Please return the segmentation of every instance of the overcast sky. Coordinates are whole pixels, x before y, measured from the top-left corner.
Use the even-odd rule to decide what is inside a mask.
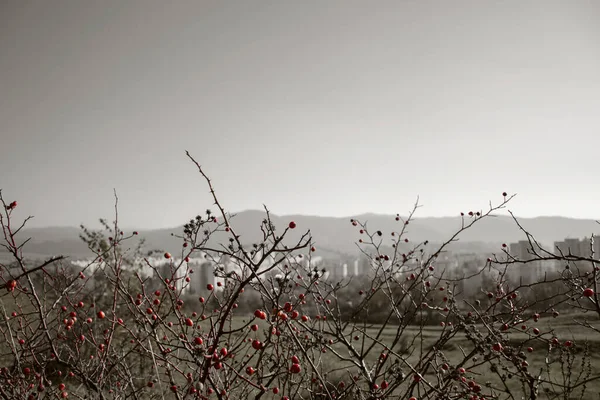
[[[113,213],[113,187],[120,197],[120,221],[127,227],[152,228],[177,226],[212,205],[207,188],[184,152],[189,149],[210,175],[225,207],[231,211],[262,208],[263,202],[276,214],[351,216],[366,212],[405,214],[420,195],[420,216],[444,216],[487,207],[489,200],[500,201],[502,191],[519,194],[510,208],[519,216],[559,215],[600,219],[600,1],[309,1],[62,1],[3,0],[0,4],[0,184],[5,201],[19,201],[18,216],[35,215],[31,226],[88,224]]]

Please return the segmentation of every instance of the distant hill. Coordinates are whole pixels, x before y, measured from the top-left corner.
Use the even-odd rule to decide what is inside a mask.
[[[299,239],[302,233],[309,229],[322,256],[331,256],[341,254],[357,255],[356,243],[361,236],[357,228],[350,225],[350,217],[342,218],[296,215],[280,216],[270,215],[278,230],[283,231],[291,219],[297,223],[297,228],[289,233],[288,240],[290,244]],[[482,220],[459,236],[460,241],[452,245],[451,251],[464,252],[489,253],[498,250],[501,242],[509,243],[526,238],[509,216],[498,216]],[[74,258],[88,257],[90,253],[84,243],[79,239],[80,229],[73,227],[26,228],[23,232],[21,238],[32,237],[26,248],[26,254],[45,256],[60,254],[68,255]],[[536,218],[520,218],[519,222],[544,245],[551,246],[553,242],[567,237],[578,238],[589,237],[592,233],[600,232],[600,226],[593,220],[575,219],[563,217],[538,217]],[[440,243],[450,238],[461,226],[461,217],[420,218],[416,217],[407,227],[407,235],[412,242],[428,240],[432,245]],[[232,220],[232,226],[240,236],[243,243],[249,244],[258,242],[261,238],[260,224],[265,215],[262,211],[249,210],[238,213]],[[182,234],[182,226],[170,229],[163,229],[140,231],[140,236],[146,239],[147,249],[157,249],[170,251],[176,254],[181,248],[180,240],[171,236],[171,233]],[[382,230],[385,240],[392,239],[389,235],[391,231],[401,229],[401,223],[395,221],[395,215],[364,214],[353,217],[366,223],[369,230]],[[227,237],[224,232],[214,237],[214,241],[227,242]]]

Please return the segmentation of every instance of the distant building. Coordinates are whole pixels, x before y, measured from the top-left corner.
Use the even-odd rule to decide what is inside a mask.
[[[580,245],[580,254],[582,257],[591,258],[593,254],[593,259],[600,259],[600,235],[594,235],[593,239],[593,246],[591,242],[591,238],[585,237],[581,240]]]
[[[515,243],[509,243],[509,253],[516,263],[509,267],[508,274],[511,280],[525,284],[531,283],[537,280],[542,274],[541,261],[533,261],[536,257],[530,242],[527,240],[522,240]]]
[[[581,240],[576,238],[567,238],[562,241],[554,242],[554,251],[557,255],[568,256],[572,256],[586,258],[593,258],[596,260],[600,260],[600,235],[594,235],[593,246],[590,238],[585,237]],[[580,268],[591,268],[590,263],[584,262],[579,262],[571,261],[574,265]],[[554,264],[556,268],[562,268],[565,261],[558,261]]]
[[[581,241],[576,238],[567,238],[562,241],[554,243],[554,248],[560,253],[558,254],[566,255],[581,256],[582,252],[582,248]]]
[[[346,278],[345,272],[348,264],[341,264],[337,262],[329,262],[323,266],[326,271],[325,276],[328,281],[335,282],[339,282]]]
[[[534,255],[533,250],[530,245],[530,242],[526,240],[522,240],[515,243],[510,243],[509,248],[509,254],[516,259],[522,261],[526,261],[534,259]]]
[[[190,281],[187,285],[185,293],[191,295],[195,295],[204,290],[205,292],[207,284],[215,284],[214,269],[213,263],[203,259],[191,259],[187,266],[191,269],[189,275]]]
[[[445,271],[449,272],[454,271],[458,268],[459,264],[458,258],[450,254],[441,254],[433,260],[432,265],[437,271]]]
[[[215,284],[214,269],[214,263],[208,260],[203,257],[193,258],[186,262],[181,259],[173,258],[167,259],[163,257],[150,257],[137,259],[132,265],[123,265],[124,270],[136,271],[144,281],[148,290],[160,289],[163,285],[159,280],[160,279],[173,281],[182,290],[183,294],[194,294],[210,283]],[[92,260],[74,260],[71,264],[82,269],[86,268],[87,274],[92,280],[96,272],[106,266],[106,262],[95,262]],[[184,278],[186,276],[191,279],[188,283]]]

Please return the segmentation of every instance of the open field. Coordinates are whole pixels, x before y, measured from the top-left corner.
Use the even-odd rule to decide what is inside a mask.
[[[539,388],[538,399],[600,399],[600,351],[600,334],[575,322],[583,323],[587,320],[590,325],[600,327],[600,320],[593,314],[563,314],[555,318],[546,315],[533,325],[542,332],[539,336],[532,334],[533,324],[523,331],[518,326],[504,335],[503,348],[515,348],[515,353],[522,352],[527,356],[529,372],[543,381]],[[448,374],[460,367],[466,368],[465,378],[482,386],[482,394],[493,394],[496,389],[504,391],[506,386],[514,393],[514,398],[529,397],[529,388],[523,388],[513,363],[506,356],[501,359],[487,348],[485,353],[466,359],[464,355],[473,351],[473,344],[462,330],[439,348],[435,363],[424,376],[425,381],[437,387],[441,363],[446,363],[450,366]],[[402,384],[392,389],[397,396],[405,394],[413,374],[412,368],[423,369],[416,364],[427,355],[443,333],[448,331],[448,327],[432,326],[409,326],[405,328],[397,344],[392,346],[398,327],[390,325],[381,330],[381,325],[369,324],[363,333],[348,330],[343,333],[357,349],[366,348],[373,344],[372,338],[378,336],[378,342],[362,361],[370,368],[376,364],[385,347],[392,347],[387,362],[398,364],[397,372],[409,377]],[[316,368],[321,372],[328,371],[327,380],[335,385],[342,381],[348,386],[354,376],[361,375],[356,363],[357,358],[350,355],[346,346],[336,341],[331,345],[309,347],[308,343],[314,343],[314,336],[302,342],[308,350]],[[222,339],[228,342],[228,348],[237,354],[231,365],[243,368],[257,365],[258,353],[242,342],[243,338],[266,340],[272,324],[249,316],[234,316],[226,328],[234,333]],[[200,322],[196,332],[189,331],[190,336],[208,332],[212,322],[208,319]],[[568,340],[573,342],[573,347],[560,346],[549,351],[548,339],[557,338],[561,344]],[[587,381],[570,393],[562,393],[561,384]],[[312,319],[307,325],[316,324],[320,325],[314,332],[328,332],[328,323]],[[259,324],[258,332],[250,332],[249,324]],[[376,381],[386,380],[393,381],[393,376],[381,376]],[[475,324],[474,328],[485,333],[485,326]],[[262,398],[280,398],[269,393]],[[493,360],[481,363],[491,354]],[[153,379],[154,375],[150,369],[148,379]],[[304,367],[308,372],[311,367],[305,363]],[[95,316],[94,310],[89,310],[89,315]],[[324,339],[334,338],[325,333]],[[498,398],[509,398],[504,393]],[[420,393],[410,393],[418,398]],[[6,315],[14,310],[6,309]],[[302,359],[307,359],[300,354],[296,354]],[[354,340],[354,336],[360,336],[359,340]],[[20,311],[27,312],[28,306]],[[2,354],[9,349],[3,348]],[[530,346],[534,351],[528,352]]]
[[[538,392],[538,398],[586,399],[600,399],[600,333],[596,333],[591,329],[582,327],[573,321],[582,322],[586,320],[593,326],[600,326],[599,318],[591,314],[570,314],[555,318],[549,317],[540,319],[535,325],[542,332],[539,336],[528,334],[533,327],[529,327],[526,332],[510,331],[506,336],[504,347],[518,346],[515,351],[526,353],[529,373],[537,377],[542,377]],[[503,365],[514,371],[515,367],[505,360],[480,364],[485,356],[478,356],[462,364],[467,370],[465,377],[469,380],[473,380],[483,387],[482,393],[494,393],[494,388],[505,390],[504,385],[510,389],[516,398],[529,397],[529,388],[525,388],[519,379],[502,370]],[[401,342],[392,351],[401,355],[402,361],[398,364],[403,373],[411,375],[409,364],[413,366],[430,350],[442,333],[442,327],[426,326],[422,328],[414,326],[404,329]],[[347,384],[359,369],[351,362],[340,359],[348,357],[348,352],[345,346],[335,342],[326,353],[320,354],[313,353],[318,367],[325,371],[330,371],[328,378],[331,382],[345,381]],[[455,367],[465,359],[464,354],[468,354],[474,347],[464,333],[459,333],[439,350],[448,364]],[[379,333],[379,342],[385,345],[390,344],[395,338],[397,326],[388,326],[380,332],[380,325],[371,325],[367,330],[367,336],[375,336]],[[572,393],[562,393],[561,385],[586,380],[588,383],[579,385]],[[365,359],[367,365],[374,365],[381,354],[378,350],[370,353]],[[562,346],[549,351],[548,339],[558,338]],[[235,327],[240,327],[247,323],[248,318],[237,317],[231,324]],[[426,380],[435,385],[437,380],[435,372],[440,369],[433,369],[431,373],[425,375]],[[396,394],[400,395],[405,392],[412,379],[407,379],[406,383],[395,389]],[[574,345],[566,349],[562,344],[569,339]],[[365,348],[373,342],[369,339],[365,339]],[[492,371],[492,364],[496,365],[499,372]],[[483,330],[483,325],[476,325],[479,330]],[[526,350],[530,347],[534,349],[531,353]],[[362,338],[358,343],[358,347],[362,344]],[[263,328],[267,328],[267,324],[263,323]],[[499,398],[507,398],[504,394]],[[375,349],[382,349],[381,345]]]

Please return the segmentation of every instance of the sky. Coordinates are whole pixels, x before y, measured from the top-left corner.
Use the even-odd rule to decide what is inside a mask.
[[[57,0],[51,1],[5,0],[0,3],[0,183],[5,201],[18,200],[15,217],[35,216],[28,226],[76,226],[114,217],[114,191],[118,194],[120,225],[145,229],[178,226],[213,205],[206,184],[184,152],[188,149],[212,179],[221,203],[230,212],[268,207],[275,214],[300,214],[345,217],[363,213],[406,214],[419,196],[419,216],[450,216],[501,201],[503,191],[518,195],[508,207],[520,217],[556,215],[599,219],[600,169],[600,1],[426,1],[260,1]]]

